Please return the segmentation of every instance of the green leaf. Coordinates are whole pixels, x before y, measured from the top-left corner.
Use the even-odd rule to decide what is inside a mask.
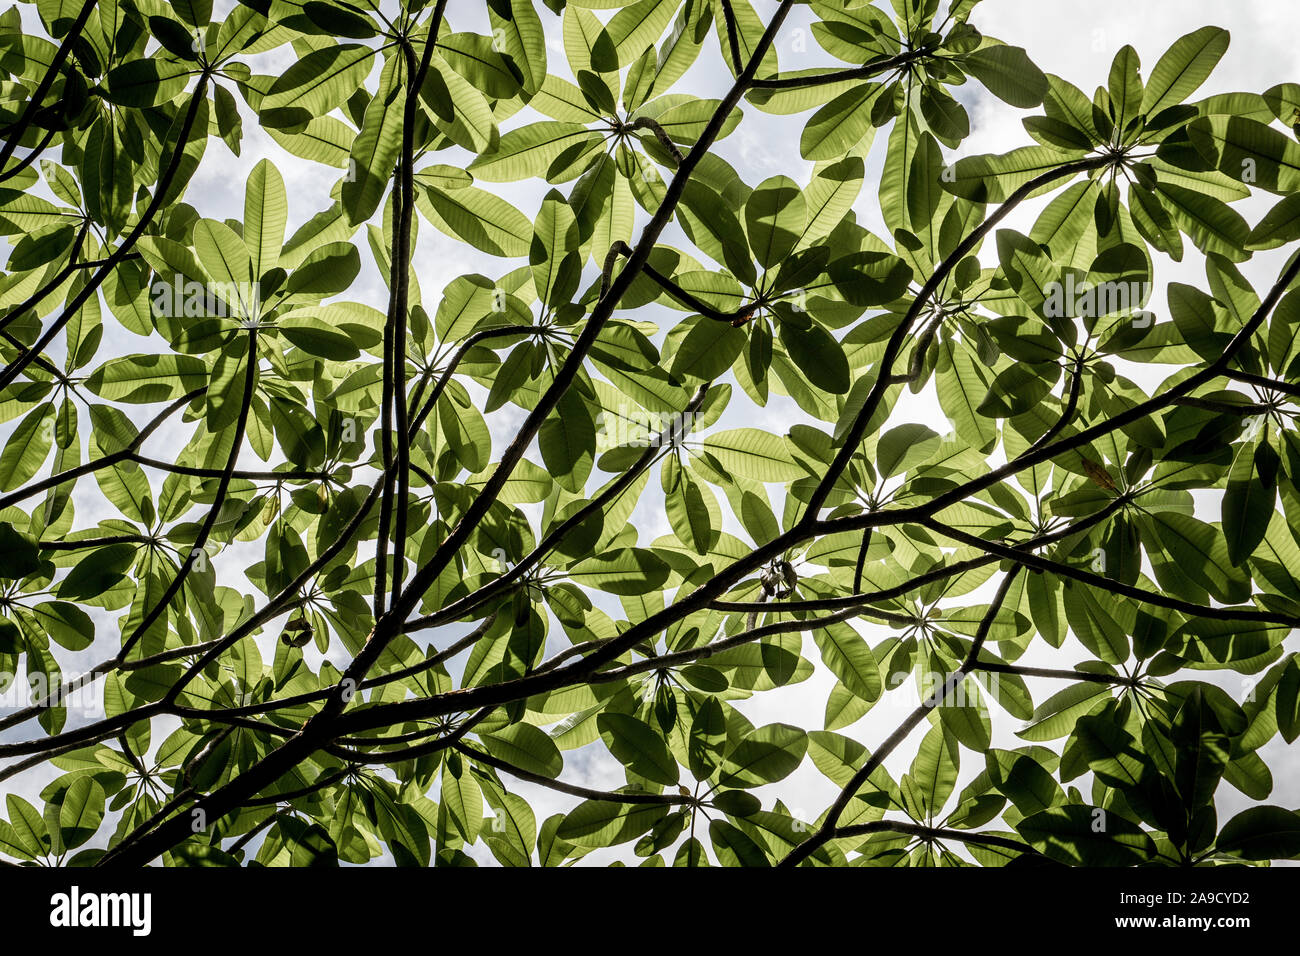
[[[963,68],[978,80],[993,94],[1011,105],[1023,108],[1031,108],[1041,104],[1047,91],[1047,81],[1041,70],[1036,67],[1022,48],[992,44],[967,55],[961,62]]]
[[[539,450],[546,467],[561,485],[571,492],[577,493],[581,491],[594,464],[597,440],[595,424],[585,404],[574,393],[568,393],[561,401],[555,413],[544,422],[538,437]]]
[[[1064,165],[1061,152],[1055,148],[1042,146],[1020,147],[1002,155],[977,155],[960,158],[945,170],[940,179],[942,187],[956,196],[975,202],[1003,202],[1020,187],[1037,176]]]
[[[140,109],[165,103],[182,93],[194,71],[194,65],[160,58],[131,59],[109,71],[104,80],[106,95],[109,100],[119,106]]]
[[[259,105],[259,112],[264,123],[283,128],[323,115],[343,103],[361,85],[371,68],[374,49],[360,44],[342,44],[327,46],[309,53],[295,62],[274,81]]]
[[[866,83],[854,87],[840,94],[816,112],[806,124],[800,140],[800,155],[807,161],[839,160],[849,151],[869,140],[874,131],[872,117],[876,102],[884,87],[878,83]]]
[[[429,185],[417,191],[417,206],[434,227],[451,237],[459,239],[486,253],[504,257],[524,256],[528,253],[533,233],[532,225],[518,209],[497,196],[474,187],[469,187],[445,191]]]
[[[527,94],[535,94],[547,80],[547,55],[544,29],[531,0],[495,0],[487,5],[494,39],[501,47],[501,52],[508,57],[520,76],[523,89]]]
[[[721,762],[727,738],[727,722],[721,706],[716,697],[710,696],[704,700],[694,717],[689,732],[688,755],[688,765],[692,775],[699,779],[709,778]]]
[[[1220,852],[1233,854],[1248,860],[1267,860],[1290,859],[1300,855],[1300,817],[1296,813],[1277,806],[1258,806],[1247,809],[1236,815],[1223,826],[1216,841],[1216,847]]]
[[[841,344],[815,320],[802,329],[793,321],[782,320],[778,322],[781,341],[795,364],[808,378],[813,385],[833,394],[848,393],[851,383],[850,370],[848,361]]]
[[[527,771],[550,778],[558,777],[563,767],[563,758],[552,740],[545,732],[530,724],[517,722],[496,733],[484,733],[480,735],[488,751],[495,756]]]
[[[750,247],[760,265],[770,269],[786,258],[794,248],[802,233],[806,218],[806,205],[803,194],[795,182],[788,177],[778,176],[767,179],[754,190],[746,201],[744,210],[746,231]]]
[[[449,65],[488,97],[495,99],[508,99],[520,92],[520,81],[516,72],[497,48],[501,45],[499,40],[473,33],[446,33],[438,37],[439,53]]]
[[[1105,698],[1109,698],[1109,689],[1103,684],[1080,682],[1059,691],[1038,705],[1033,716],[1022,729],[1016,732],[1018,736],[1031,741],[1043,741],[1056,739],[1070,733],[1079,717],[1090,712]]]
[[[1180,37],[1158,60],[1150,73],[1140,106],[1140,113],[1153,118],[1163,110],[1181,103],[1205,81],[1226,51],[1229,41],[1229,32],[1219,27],[1207,26]]]
[[[673,357],[671,373],[678,378],[689,377],[710,381],[720,376],[728,370],[739,356],[746,343],[746,336],[744,332],[728,323],[700,317],[692,324]]]
[[[596,63],[597,55],[593,55],[593,63],[598,69],[606,71],[615,70],[628,63],[648,46],[655,44],[668,26],[677,10],[680,0],[636,0],[613,16],[603,31],[616,56],[612,58],[602,58],[602,62]],[[603,48],[599,41],[593,53],[598,54]]]
[[[1265,537],[1274,508],[1275,490],[1264,482],[1256,463],[1259,458],[1259,451],[1269,447],[1263,444],[1246,443],[1241,446],[1230,472],[1222,504],[1222,523],[1229,559],[1234,567],[1241,567],[1256,550]]]
[[[807,749],[807,737],[803,731],[790,725],[774,723],[753,730],[728,753],[723,761],[718,785],[725,787],[751,788],[778,781],[792,773],[802,761]]]
[[[651,551],[637,548],[625,548],[620,550],[593,556],[578,563],[568,571],[569,577],[579,583],[610,593],[624,595],[638,595],[660,590],[668,578],[669,568],[666,562]]]
[[[753,428],[739,428],[711,434],[703,443],[703,448],[729,470],[744,477],[766,482],[786,481],[803,475],[804,471],[794,460],[784,442],[778,437]]]
[[[27,415],[11,433],[0,455],[0,490],[10,491],[24,484],[35,475],[47,458],[54,439],[55,409],[53,403],[45,402]]]
[[[581,847],[599,847],[614,846],[632,840],[651,829],[669,811],[665,805],[619,803],[610,801],[588,800],[580,804],[563,819],[555,833],[558,838]]]
[[[716,854],[723,865],[737,867],[765,867],[771,865],[767,855],[759,845],[742,831],[724,820],[712,820],[709,826],[709,834]]]
[[[1018,811],[1027,816],[1046,810],[1064,802],[1064,794],[1060,786],[1046,769],[1036,760],[1027,754],[1001,750],[990,750],[986,755],[986,766],[992,785],[1011,800]]]
[[[136,547],[129,544],[118,544],[96,549],[78,562],[60,584],[56,592],[59,598],[79,601],[100,596],[123,580],[126,572],[136,558]]]
[[[606,744],[617,759],[632,772],[656,783],[675,786],[679,778],[678,766],[665,741],[647,724],[630,715],[617,713],[602,713],[597,718],[597,726]]]
[[[1114,115],[1114,124],[1122,132],[1128,132],[1129,124],[1137,117],[1143,94],[1143,85],[1139,75],[1140,63],[1136,50],[1130,45],[1126,45],[1117,54],[1113,62],[1110,74],[1108,88],[1110,108]]]
[[[75,604],[63,601],[47,601],[36,605],[31,610],[32,615],[43,632],[61,646],[74,651],[84,650],[93,643],[95,632],[93,620],[87,613]]]
[[[90,776],[78,775],[64,793],[59,809],[58,820],[64,846],[73,849],[86,843],[95,833],[104,815],[105,807],[105,794],[99,783]]]
[[[857,696],[866,701],[873,701],[880,697],[882,686],[879,667],[865,639],[845,622],[839,622],[813,631],[813,637],[822,653],[823,661],[840,682]]]
[[[353,142],[340,194],[341,204],[350,224],[357,224],[370,218],[378,207],[392,178],[402,143],[402,129],[406,99],[398,68],[399,58],[394,58],[386,62],[378,90],[367,106],[359,134]]]
[[[1078,805],[1070,805],[1045,810],[1027,817],[1016,826],[1017,831],[1034,849],[1059,862],[1074,866],[1129,866],[1144,862],[1155,855],[1156,850],[1152,839],[1136,825],[1115,813],[1100,808]]]
[[[1207,254],[1216,253],[1234,262],[1243,261],[1250,256],[1246,250],[1250,229],[1245,220],[1225,203],[1211,196],[1162,181],[1156,186],[1179,227],[1201,251]]]
[[[918,424],[904,424],[891,429],[881,436],[877,444],[875,462],[876,468],[882,479],[901,474],[915,466],[923,463],[938,449],[941,438],[936,432],[926,426]]]
[[[954,789],[957,778],[959,749],[956,738],[945,732],[945,725],[937,724],[930,728],[921,742],[915,759],[901,783],[902,792],[909,805],[927,818],[940,812]]]
[[[36,571],[40,565],[36,541],[32,536],[16,529],[10,522],[2,521],[0,525],[0,578],[15,580],[22,578]]]
[[[1293,194],[1300,186],[1300,144],[1271,127],[1245,117],[1216,115],[1199,118],[1188,126],[1188,135],[1202,156],[1215,163],[1225,175],[1249,185],[1256,185],[1282,195]]]
[[[598,135],[579,124],[556,121],[541,121],[510,131],[502,136],[495,150],[481,155],[469,165],[468,170],[478,179],[489,182],[511,182],[533,177],[549,178],[567,168],[572,159],[559,163],[567,157],[581,154],[600,140]]]
[[[247,181],[245,196],[243,237],[249,255],[253,279],[259,279],[278,264],[288,215],[288,201],[283,180],[278,170],[269,160],[263,159],[255,165]]]
[[[198,357],[178,354],[131,355],[109,360],[86,379],[86,387],[105,400],[135,403],[154,403],[174,400],[207,383],[209,373],[206,363]]]

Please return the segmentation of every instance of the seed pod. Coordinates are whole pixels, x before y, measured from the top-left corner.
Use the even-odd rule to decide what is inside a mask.
[[[1110,475],[1103,466],[1086,458],[1082,458],[1082,463],[1085,471],[1090,479],[1099,486],[1108,490],[1115,490],[1116,486]]]
[[[314,631],[311,624],[303,616],[287,622],[280,638],[285,645],[292,647],[302,647],[312,640]]]
[[[797,585],[798,581],[798,577],[791,564],[787,561],[781,561],[778,566],[784,586],[783,590],[778,596],[785,597],[792,593]]]

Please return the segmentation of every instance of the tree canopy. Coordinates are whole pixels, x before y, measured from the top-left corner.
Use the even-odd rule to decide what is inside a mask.
[[[0,13],[0,230],[9,248],[0,284],[0,782],[0,859],[24,865],[524,865],[831,866],[1253,864],[1300,857],[1300,816],[1277,800],[1264,746],[1300,735],[1300,663],[1286,641],[1300,621],[1299,350],[1300,85],[1197,97],[1230,42],[1212,25],[1183,35],[1146,70],[1125,45],[1089,94],[979,29],[979,0],[522,0],[374,2],[39,0]],[[751,128],[796,134],[800,166],[748,183],[720,148]],[[987,100],[1023,119],[1023,143],[998,154],[970,154],[971,103]],[[253,149],[240,218],[215,219],[204,186]],[[1204,282],[1170,282],[1159,304],[1156,265],[1190,260]],[[814,696],[820,720],[761,722]],[[1258,255],[1273,277],[1255,289],[1241,266]],[[810,807],[804,777],[828,780],[830,799]],[[1011,743],[995,736],[1003,718],[1024,722]],[[590,767],[616,768],[619,780],[595,787]]]

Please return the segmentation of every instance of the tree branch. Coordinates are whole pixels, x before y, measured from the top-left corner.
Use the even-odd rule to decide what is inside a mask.
[[[498,771],[555,791],[586,799],[629,804],[645,804],[682,805],[692,803],[694,798],[677,794],[664,794],[602,791],[566,783],[560,780],[543,776],[513,765],[489,754],[464,744],[459,744],[454,748],[463,755]]]
[[[906,738],[916,726],[945,701],[973,669],[996,616],[1019,570],[1017,566],[1005,575],[981,622],[966,658],[962,665],[946,677],[944,681],[871,755],[845,786],[827,813],[821,827],[806,840],[794,848],[778,865],[784,867],[797,866],[836,836],[836,825],[849,803],[869,777]]]

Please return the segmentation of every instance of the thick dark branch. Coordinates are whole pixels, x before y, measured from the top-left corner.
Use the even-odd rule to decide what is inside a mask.
[[[28,311],[37,307],[45,298],[58,289],[77,271],[82,267],[76,261],[84,246],[88,231],[88,222],[84,222],[79,229],[68,255],[69,261],[48,281],[22,302],[8,310],[0,319],[0,331],[7,331],[9,325],[23,317]],[[18,343],[20,354],[27,348]]]
[[[1300,273],[1300,254],[1290,262],[1252,316],[1233,337],[1216,360],[1158,395],[1130,407],[1068,437],[1025,452],[1015,459],[931,500],[921,509],[913,509],[915,516],[933,515],[958,502],[1004,480],[1029,467],[1090,444],[1096,439],[1168,407],[1178,398],[1188,394],[1222,376],[1272,389],[1281,384],[1229,368],[1239,350],[1246,345]],[[842,529],[854,527],[857,515],[835,522]]]
[[[329,738],[346,730],[338,719],[356,687],[393,637],[400,632],[406,618],[487,513],[544,420],[576,377],[577,371],[618,302],[644,264],[677,205],[691,173],[711,147],[735,105],[751,82],[762,58],[791,7],[793,0],[783,0],[746,70],[723,101],[670,183],[662,204],[645,229],[630,262],[597,305],[571,352],[480,493],[428,564],[419,569],[372,634],[321,711],[308,721],[295,737],[205,800],[210,819],[225,815],[299,763]],[[101,864],[142,865],[186,837],[184,823],[172,820],[130,846],[119,846],[100,860]]]
[[[813,630],[856,617],[869,617],[903,627],[912,620],[902,615],[895,615],[866,608],[853,608],[816,618],[780,621],[746,629],[732,636],[698,647],[665,654],[591,675],[588,679],[589,683],[607,683],[623,681],[638,674],[684,665],[696,660],[705,659],[728,649],[778,634]],[[601,646],[595,642],[590,649]]]
[[[506,591],[538,564],[572,532],[591,516],[619,497],[658,456],[661,449],[670,443],[674,436],[685,435],[688,417],[700,408],[709,388],[707,383],[700,387],[675,422],[647,443],[646,451],[613,482],[589,502],[548,533],[532,551],[500,576],[465,598],[424,617],[414,619],[405,626],[404,633],[442,625],[465,616]]]
[[[322,775],[313,783],[293,791],[261,797],[251,799],[245,803],[246,807],[270,805],[286,802],[316,793],[344,779],[354,770],[350,767],[343,767]]]
[[[167,713],[167,707],[157,701],[94,723],[35,740],[0,744],[0,757],[21,756],[31,754],[44,754],[49,756],[98,742],[116,736],[135,722]],[[0,780],[7,778],[15,768],[11,767],[0,773]]]
[[[351,733],[399,722],[433,718],[479,706],[500,704],[594,679],[602,666],[691,613],[712,606],[726,610],[843,610],[900,596],[920,586],[995,562],[999,557],[986,554],[932,570],[902,584],[869,594],[791,602],[774,605],[720,601],[720,596],[747,574],[799,542],[801,533],[794,528],[724,569],[687,597],[627,629],[624,633],[597,646],[590,655],[562,670],[548,670],[546,664],[531,675],[501,684],[462,688],[431,699],[396,702],[345,715],[338,723]],[[1043,547],[1104,520],[1123,505],[1118,498],[1090,517],[1017,546],[1023,549]],[[875,512],[881,524],[891,523],[887,512]]]
[[[1173,399],[1172,405],[1193,407],[1216,412],[1222,414],[1230,414],[1244,417],[1268,412],[1272,406],[1260,403],[1232,403],[1197,397],[1184,396]]]
[[[46,131],[38,144],[24,157],[17,163],[0,173],[0,183],[4,182],[26,169],[39,157],[50,144],[57,132],[56,128],[52,124]]]
[[[1249,620],[1300,628],[1300,619],[1294,615],[1251,608],[1205,606],[1171,597],[1121,582],[1082,568],[1076,568],[1020,549],[964,532],[931,518],[921,519],[921,524],[951,539],[1004,559],[1009,559],[1033,569],[1047,572],[1082,582],[1109,593],[1127,597],[1139,602],[1177,611],[1194,617],[1235,621]]]
[[[612,283],[607,294],[599,300],[570,354],[524,423],[481,492],[428,564],[418,570],[407,590],[396,603],[381,630],[378,625],[372,643],[381,646],[399,632],[402,621],[468,538],[497,497],[546,418],[572,383],[580,367],[617,304],[646,263],[660,235],[667,224],[695,168],[711,148],[732,110],[750,84],[762,58],[792,5],[787,0],[782,3],[746,69],[720,104],[695,145],[679,167],[667,189],[660,207],[644,229],[627,266]],[[367,655],[363,652],[358,662]]]
[[[643,274],[657,284],[670,296],[680,304],[712,320],[731,323],[748,318],[758,307],[756,303],[747,304],[732,312],[726,312],[716,308],[682,287],[672,279],[657,270],[647,262],[642,268]],[[619,257],[631,257],[633,250],[625,243],[619,240],[610,249],[607,259],[607,275],[613,263]]]
[[[392,764],[415,759],[437,753],[455,746],[461,740],[479,723],[489,715],[494,708],[481,709],[450,732],[442,735],[435,740],[394,751],[386,751],[376,753],[354,750],[336,746],[327,746],[327,751],[333,755],[360,764]],[[383,744],[385,740],[375,740],[375,744]],[[442,731],[430,731],[435,734]]]
[[[889,387],[894,364],[898,358],[914,322],[950,273],[992,230],[1000,221],[1028,197],[1046,185],[1112,163],[1110,156],[1097,156],[1070,162],[1036,176],[1017,189],[978,227],[968,234],[928,278],[890,338],[878,366],[876,381],[844,437],[842,444],[822,480],[813,491],[806,508],[804,521],[814,521],[836,482],[860,447],[866,431]]]
[[[657,794],[646,792],[620,792],[602,791],[566,783],[558,779],[546,777],[516,766],[489,754],[461,743],[454,748],[467,757],[501,772],[555,791],[586,799],[629,804],[685,805],[693,802],[693,797],[677,794]]]
[[[676,165],[680,166],[684,159],[680,150],[660,124],[656,121],[648,117],[640,117],[631,124],[629,128],[634,129],[648,129],[653,133],[660,144],[672,157]]]
[[[364,690],[406,679],[427,672],[472,646],[486,634],[496,619],[495,613],[488,617],[470,632],[443,650],[418,663],[389,673],[368,678],[360,684],[360,689]],[[221,720],[232,717],[251,716],[305,705],[327,699],[331,692],[330,687],[320,690],[241,706],[200,712],[204,719]]]
[[[1066,402],[1062,413],[1049,429],[1030,446],[1032,450],[1049,444],[1070,422],[1076,413],[1082,390],[1083,374],[1086,356],[1082,352],[1074,363],[1071,374],[1071,383]]]
[[[93,260],[86,260],[75,264],[74,269],[87,269],[98,268],[109,263],[109,257]],[[139,252],[131,252],[121,256],[118,262],[122,262],[136,260],[142,258]]]
[[[190,99],[189,106],[180,128],[177,141],[167,166],[160,177],[149,203],[141,213],[136,224],[126,238],[78,292],[66,304],[64,310],[32,347],[0,371],[0,389],[7,387],[35,358],[43,353],[54,339],[90,297],[94,295],[107,276],[131,251],[137,241],[144,233],[161,207],[178,171],[200,108],[203,103],[210,77],[205,71]]]
[[[411,230],[414,208],[414,131],[419,92],[428,69],[445,8],[445,0],[440,0],[418,64],[409,42],[401,43],[405,65],[407,86],[404,103],[402,140],[395,177],[394,204],[394,226],[390,267],[390,309],[385,331],[383,428],[384,484],[376,558],[375,616],[378,620],[387,605],[387,560],[390,516],[395,512],[392,595],[400,593],[405,570],[405,552],[410,473],[410,444],[406,382],[408,301],[411,263]],[[397,461],[394,475],[390,424],[396,415]]]
[[[71,25],[32,96],[27,102],[22,114],[14,125],[4,131],[7,140],[0,149],[0,170],[4,169],[41,107],[46,96],[82,32],[90,14],[97,5],[97,0],[85,0],[77,17]]]
[[[103,547],[119,544],[146,544],[151,542],[150,538],[140,534],[119,534],[89,538],[52,540],[39,542],[38,547],[45,551],[61,551],[78,550]]]
[[[1237,381],[1253,385],[1263,389],[1281,392],[1290,396],[1300,398],[1300,385],[1251,373],[1245,371],[1232,369],[1224,372],[1225,377]]]
[[[54,699],[61,699],[112,670],[132,670],[193,655],[204,655],[181,678],[173,688],[171,701],[201,669],[240,640],[250,635],[282,611],[297,595],[309,579],[346,547],[378,498],[379,490],[376,485],[342,533],[300,576],[266,604],[263,609],[229,635],[200,644],[171,649],[133,661],[121,661],[118,656],[101,663],[63,685],[57,694],[0,719],[0,731],[25,722],[48,708]],[[411,423],[412,432],[417,431],[434,406],[461,360],[478,343],[489,338],[537,331],[535,326],[506,326],[478,331],[467,338],[440,378],[435,389]],[[149,424],[126,450],[55,477],[65,481],[131,457],[130,452],[141,445],[170,415],[206,392],[204,387],[195,390],[175,402]],[[264,712],[260,707],[252,706],[213,713],[212,719]],[[41,483],[0,499],[0,507],[6,506],[11,498],[21,498],[44,489]],[[306,700],[290,699],[276,707],[324,699],[328,691],[306,695]],[[382,678],[372,682],[363,682],[363,687],[386,681]],[[442,659],[415,667],[436,666]],[[448,656],[461,648],[448,648]],[[50,486],[60,482],[48,479]]]
[[[58,474],[53,475],[0,497],[0,509],[6,508],[30,497],[69,481],[75,480],[100,469],[133,459],[136,452],[153,433],[172,415],[206,393],[208,387],[204,386],[191,391],[169,405],[145,426],[127,447],[119,451]]]
[[[890,600],[904,595],[915,589],[1000,560],[999,556],[987,553],[982,556],[961,560],[951,564],[938,566],[903,583],[879,590],[836,597],[788,601],[767,605],[754,602],[724,601],[713,601],[709,607],[730,612],[742,612],[765,608],[770,611],[783,613],[841,609]],[[1114,498],[1093,514],[1056,529],[1014,545],[1017,555],[1048,546],[1095,526],[1111,517],[1124,507],[1124,499]],[[875,512],[881,516],[887,512]]]
[[[252,829],[240,837],[229,847],[227,852],[234,854],[239,852],[251,842],[256,836],[275,823],[281,814],[272,813]]]
[[[1012,664],[978,661],[973,669],[977,671],[1012,674],[1024,677],[1036,677],[1061,679],[1112,685],[1132,686],[1137,683],[1136,679],[1125,676],[1075,670],[1031,667]]]
[[[586,678],[595,682],[609,682],[623,679],[657,666],[683,663],[767,634],[821,626],[864,613],[861,605],[898,597],[927,584],[986,565],[999,558],[994,555],[986,555],[938,568],[891,588],[865,594],[758,606],[750,602],[707,601],[703,599],[712,589],[708,586],[694,593],[689,599],[659,613],[665,620],[652,628],[634,627],[639,639],[629,642],[627,635],[605,642],[591,642],[571,648],[544,664],[532,676],[512,684],[544,682],[545,686],[537,690],[516,687],[516,697],[570,685],[583,678],[582,674],[566,670],[563,680],[547,677],[564,659],[598,650],[607,661],[665,627],[670,621],[705,606],[730,611],[772,610],[782,612],[824,610],[843,612],[823,619],[820,623],[801,621],[766,626],[717,644],[656,659],[627,666],[628,670],[599,672],[585,661]],[[371,709],[367,714],[371,722],[356,729],[368,729],[408,719],[442,715],[476,704],[466,701],[463,706],[429,709],[430,701],[417,701]],[[1018,554],[1025,549],[1043,547],[1100,523],[1123,506],[1122,499],[1115,499],[1093,515],[1017,546]],[[209,715],[214,719],[249,715],[324,699],[327,690],[274,702],[211,712],[198,712],[193,716]],[[488,625],[486,624],[443,653],[449,655],[476,641]],[[468,694],[481,696],[493,692],[492,688],[472,688],[444,696],[451,700]],[[397,715],[389,709],[407,710],[408,704],[421,705],[430,712],[417,715]],[[208,642],[209,658],[231,642],[229,638],[222,642]],[[362,682],[367,687],[406,675],[399,673]],[[752,563],[756,566],[768,557],[759,553]],[[423,669],[433,662],[423,662],[412,669]],[[206,658],[190,670],[190,675],[203,665]],[[515,698],[504,694],[500,702]],[[621,645],[613,653],[610,645]]]
[[[198,556],[203,553],[212,529],[224,504],[243,441],[254,395],[257,371],[257,330],[249,330],[249,338],[242,403],[238,415],[231,449],[225,469],[221,475],[214,500],[204,519],[197,536],[177,573],[171,581],[162,597],[158,600],[135,629],[125,640],[118,656],[120,660],[125,660],[135,646],[159,617],[166,614],[173,599],[183,586]]]
[[[72,384],[71,380],[56,366],[42,356],[36,358],[34,364],[61,384],[67,386]],[[0,337],[20,351],[26,348],[23,342],[6,330],[0,333]]]
[[[137,838],[153,829],[163,820],[171,816],[180,806],[189,801],[196,791],[191,787],[186,786],[181,789],[157,811],[138,825],[123,839],[130,840]]]
[[[934,709],[942,705],[974,668],[993,623],[1019,570],[1016,566],[1005,575],[981,622],[966,658],[962,665],[946,677],[942,684],[934,689],[930,697],[911,713],[866,761],[845,786],[829,810],[820,828],[811,836],[792,850],[778,865],[786,867],[796,866],[805,860],[836,835],[836,825],[849,803],[873,773],[884,761]]]
[[[835,830],[834,839],[850,838],[882,832],[893,832],[915,836],[925,841],[951,840],[969,844],[989,846],[1011,850],[1032,856],[1041,856],[1033,848],[1010,838],[949,828],[929,827],[911,822],[880,820],[841,828]]]
[[[232,478],[253,481],[322,481],[331,478],[331,472],[306,469],[264,470],[246,470],[236,469],[230,472]],[[226,473],[226,469],[207,468],[177,464],[133,453],[126,458],[140,465],[168,472],[202,478],[222,478]]]
[[[740,75],[743,69],[743,62],[739,42],[739,30],[734,11],[730,0],[719,0],[722,9],[726,36],[730,53],[732,70],[735,75]]]
[[[755,89],[780,90],[804,88],[865,79],[885,73],[906,68],[910,63],[930,53],[928,49],[921,48],[916,50],[904,52],[890,57],[876,59],[858,67],[800,76],[776,77],[756,80],[752,85]]]

